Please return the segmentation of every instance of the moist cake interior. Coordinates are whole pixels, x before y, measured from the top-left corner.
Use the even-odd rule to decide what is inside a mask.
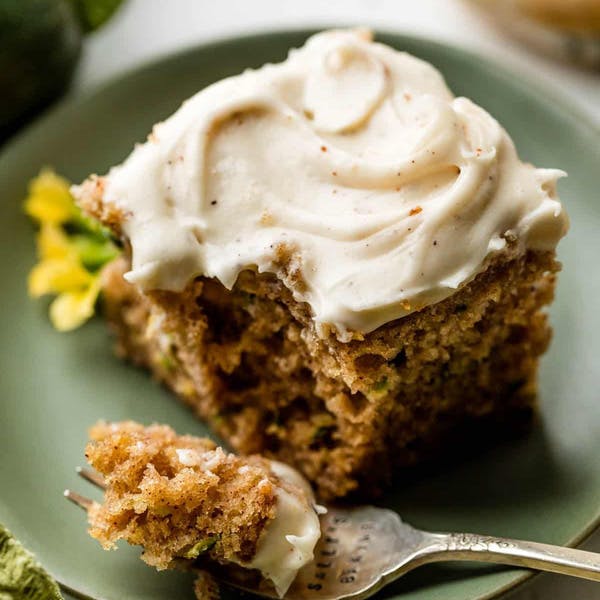
[[[157,292],[142,295],[121,277],[128,268],[127,259],[118,259],[105,274],[104,297],[106,315],[117,337],[118,354],[151,370],[155,377],[166,384],[239,453],[262,453],[296,466],[316,487],[319,497],[329,500],[358,492],[365,497],[376,495],[397,475],[396,470],[431,456],[455,428],[484,419],[509,432],[535,405],[538,358],[547,348],[551,333],[543,307],[552,301],[557,263],[552,252],[529,252],[506,261],[502,256],[450,298],[384,326],[350,343],[340,343],[332,332],[326,340],[317,336],[307,306],[296,302],[289,291],[272,275],[243,271],[231,293],[216,280],[198,277],[181,293]]]

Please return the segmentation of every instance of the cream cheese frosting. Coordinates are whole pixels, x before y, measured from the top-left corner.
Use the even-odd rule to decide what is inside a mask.
[[[421,60],[376,42],[363,30],[333,30],[312,36],[302,48],[290,51],[287,60],[220,81],[187,100],[175,114],[155,127],[147,142],[136,147],[124,163],[111,169],[106,179],[104,201],[121,208],[126,217],[122,227],[132,246],[132,269],[125,277],[145,290],[157,289],[181,290],[196,274],[216,278],[230,289],[243,269],[275,273],[291,290],[296,300],[308,303],[319,332],[331,325],[343,341],[355,332],[368,333],[383,324],[448,297],[485,268],[486,260],[500,251],[553,250],[568,228],[568,218],[556,195],[556,181],[565,173],[555,169],[537,169],[520,161],[510,137],[492,116],[468,99],[452,95],[439,72]]]
[[[292,493],[280,485],[276,490],[277,500],[275,517],[266,527],[259,540],[256,553],[252,560],[242,566],[260,570],[264,577],[271,580],[279,596],[283,597],[300,569],[313,559],[313,551],[321,535],[319,513],[325,512],[324,508],[316,504],[309,484],[299,473],[287,465],[276,461],[270,461],[272,471],[283,481],[291,484],[303,491],[304,497]]]

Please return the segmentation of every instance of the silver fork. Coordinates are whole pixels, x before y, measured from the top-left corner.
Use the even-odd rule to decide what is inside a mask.
[[[302,568],[285,596],[286,600],[361,600],[371,596],[388,584],[415,568],[430,563],[444,561],[473,561],[517,566],[575,576],[600,582],[600,554],[569,548],[533,542],[467,533],[433,533],[419,530],[402,521],[394,511],[370,506],[360,506],[353,508],[328,507],[327,513],[321,516],[322,537],[316,547],[314,560]],[[227,572],[223,583],[264,597],[277,598],[275,592],[264,582],[244,576],[244,570]],[[100,488],[105,489],[102,477],[90,469],[78,468],[78,474]],[[64,496],[87,511],[92,503],[90,499],[65,489]]]

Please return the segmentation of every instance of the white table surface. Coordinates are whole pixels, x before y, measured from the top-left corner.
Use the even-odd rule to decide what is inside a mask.
[[[528,77],[556,88],[600,127],[600,74],[579,70],[538,54],[515,42],[482,20],[467,3],[457,0],[301,0],[128,0],[113,20],[101,30],[88,38],[73,90],[74,95],[139,64],[182,48],[226,36],[285,27],[363,25],[419,35],[471,49],[502,62]],[[551,575],[543,575],[507,596],[506,600],[600,600],[600,584]],[[581,547],[600,552],[600,531]]]

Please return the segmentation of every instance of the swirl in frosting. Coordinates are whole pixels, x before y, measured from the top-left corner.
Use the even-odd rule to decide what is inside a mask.
[[[303,48],[291,51],[287,60],[220,81],[187,100],[175,114],[155,127],[147,142],[137,147],[123,164],[112,169],[107,178],[104,200],[121,208],[127,216],[123,229],[132,244],[132,270],[125,276],[143,289],[181,290],[196,274],[216,278],[230,289],[244,268],[277,274],[299,301],[308,303],[317,326],[329,323],[343,340],[356,332],[364,333],[446,297],[485,268],[487,258],[508,248],[552,250],[566,231],[569,221],[556,196],[556,180],[565,173],[552,169],[537,169],[520,161],[510,137],[488,113],[467,99],[452,96],[439,72],[425,62],[372,41],[365,31],[328,31],[311,37]]]

